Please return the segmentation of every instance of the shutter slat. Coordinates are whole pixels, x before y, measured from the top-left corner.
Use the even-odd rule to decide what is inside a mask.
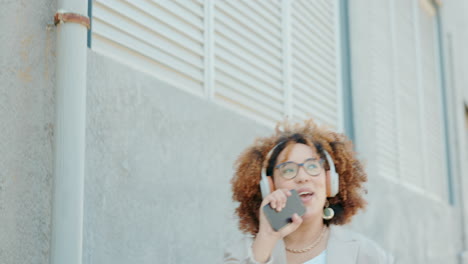
[[[160,79],[177,87],[181,88],[198,95],[202,93],[201,81],[196,81],[157,62],[146,56],[136,52],[129,52],[128,47],[125,47],[118,43],[99,35],[93,35],[93,50],[99,53],[112,58],[122,63],[129,64],[135,68],[142,71],[155,76]]]
[[[282,100],[282,94],[276,90],[270,89],[270,87],[260,82],[253,77],[243,72],[238,68],[232,65],[221,58],[220,57],[217,61],[216,71],[220,72],[224,72],[227,76],[228,75],[235,79],[240,83],[242,83],[248,86],[253,90],[262,91],[264,94],[280,101]]]
[[[258,9],[264,9],[270,14],[276,18],[277,20],[281,21],[281,6],[275,5],[277,4],[272,1],[250,1],[258,5]],[[247,0],[242,0],[245,1],[249,1]]]
[[[176,43],[156,35],[148,29],[134,22],[124,18],[114,18],[112,13],[105,9],[95,5],[95,10],[100,15],[95,18],[102,21],[114,21],[112,26],[120,30],[124,33],[132,37],[141,42],[160,50],[161,52],[165,52],[199,69],[203,68],[203,58],[198,54],[194,54],[192,50],[189,50],[179,46]],[[97,30],[99,33],[99,28]]]
[[[274,14],[273,14],[267,11],[264,7],[260,6],[259,5],[259,1],[244,0],[240,0],[243,4],[249,7],[252,12],[256,12],[269,22],[270,24],[269,28],[274,27],[276,32],[271,32],[278,37],[280,37],[281,31],[281,10],[276,10],[278,11]]]
[[[317,12],[314,10],[315,12],[310,11],[306,6],[304,6],[298,2],[293,2],[298,4],[300,5],[293,9],[294,18],[303,21],[308,17],[310,24],[309,28],[310,27],[314,26],[311,32],[316,32],[321,34],[319,34],[322,38],[324,37],[327,39],[323,40],[330,43],[334,43],[334,36],[333,32],[334,32],[333,28],[329,28],[329,23],[312,19],[317,15],[313,14]]]
[[[296,78],[299,74],[299,73],[305,77],[303,78],[309,78],[307,79],[315,80],[315,83],[319,84],[320,86],[325,88],[336,89],[335,85],[334,80],[330,80],[329,78],[325,78],[322,76],[324,73],[320,71],[311,72],[307,67],[307,63],[303,61],[299,58],[295,56],[295,60],[293,60],[293,66],[294,66],[296,70],[293,74]]]
[[[215,28],[217,35],[221,35],[227,38],[234,45],[235,44],[239,49],[243,49],[247,51],[252,55],[262,60],[263,61],[267,62],[273,67],[277,69],[281,69],[281,58],[278,56],[271,56],[271,53],[266,52],[264,48],[259,46],[255,43],[250,41],[245,41],[242,35],[235,30],[230,27],[225,25],[222,21],[217,21],[218,23]],[[215,41],[218,41],[217,37]]]
[[[105,4],[102,0],[100,2],[96,2],[92,7],[97,11],[100,3],[102,8],[107,8],[112,10],[127,18],[128,19],[140,24],[144,27],[150,29],[155,33],[174,42],[181,46],[191,50],[201,56],[203,55],[203,48],[200,42],[195,42],[191,39],[184,35],[173,31],[168,28],[167,25],[158,20],[157,20],[138,10],[128,6],[126,6],[119,2],[110,2],[114,5]],[[100,13],[95,11],[92,16],[100,17]],[[108,21],[108,23],[112,23],[114,21]],[[98,32],[94,29],[93,27],[93,32]]]
[[[318,96],[321,94],[316,93],[310,89],[305,88],[302,86],[296,86],[298,85],[294,86],[295,90],[295,97],[310,101],[310,102],[315,103],[320,102],[321,107],[325,107],[332,110],[336,108],[336,101],[330,98],[322,97],[324,96]]]
[[[134,0],[128,3],[132,5],[148,15],[159,20],[165,24],[175,32],[179,32],[190,38],[195,41],[201,43],[204,41],[202,32],[203,28],[203,21],[198,25],[191,25],[184,22],[179,19],[172,14],[156,7],[154,4],[149,3],[142,0]],[[100,0],[98,1],[104,1]]]
[[[264,21],[259,20],[258,18],[252,21],[252,17],[255,17],[255,15],[248,16],[245,14],[249,14],[248,9],[244,8],[242,13],[238,11],[239,6],[228,4],[231,2],[225,2],[221,1],[216,3],[216,8],[223,12],[224,16],[220,17],[221,20],[223,18],[228,19],[229,23],[236,24],[236,29],[242,29],[242,32],[250,32],[252,40],[256,38],[257,42],[267,42],[271,47],[278,51],[281,49],[281,32],[269,32],[264,28],[268,28]]]
[[[293,37],[293,43],[300,35],[304,39],[308,40],[312,44],[310,48],[316,50],[320,50],[324,57],[334,56],[335,52],[335,46],[333,42],[328,42],[321,39],[319,35],[309,26],[307,22],[300,19],[294,19],[292,23],[292,26],[294,30],[292,35]],[[333,45],[328,44],[330,43]]]
[[[331,80],[335,80],[336,76],[336,69],[333,61],[328,62],[320,57],[315,53],[308,50],[299,42],[294,42],[292,45],[296,52],[294,52],[294,58],[303,61],[309,61],[308,66],[310,69],[314,69],[323,73],[324,78]],[[335,57],[330,57],[333,58]]]
[[[332,46],[326,47],[320,47],[316,44],[321,41],[318,39],[314,41],[308,36],[303,32],[301,32],[300,28],[297,28],[297,32],[292,33],[293,40],[290,45],[294,48],[300,47],[300,51],[293,48],[293,53],[295,54],[303,52],[307,52],[307,54],[314,54],[313,56],[317,57],[317,59],[324,65],[329,65],[332,67],[331,71],[335,71],[335,61],[330,61],[330,57],[331,58],[337,57],[336,56],[333,51],[334,51]],[[304,33],[301,37],[299,33]]]
[[[301,1],[301,4],[305,7],[307,7],[303,10],[310,16],[315,17],[314,21],[318,22],[319,21],[324,25],[326,30],[329,31],[334,31],[333,27],[334,23],[334,12],[332,12],[333,6],[326,6],[322,4],[330,4],[329,1]]]
[[[216,81],[216,88],[217,86],[216,94],[220,94],[232,98],[236,102],[240,104],[246,104],[257,112],[269,117],[270,119],[275,120],[280,114],[277,109],[273,108],[275,102],[267,100],[263,101],[258,100],[254,95],[250,95],[246,93],[241,90],[233,88],[233,85],[237,87],[236,83],[225,83],[226,80],[222,77]],[[266,102],[274,102],[271,104]]]
[[[272,65],[264,61],[260,58],[254,56],[250,53],[247,52],[243,49],[239,47],[234,45],[227,39],[223,35],[219,35],[216,44],[218,44],[219,49],[216,51],[221,51],[228,52],[234,56],[236,56],[235,60],[239,60],[242,59],[244,63],[246,63],[255,68],[261,71],[262,73],[267,75],[265,78],[271,79],[280,82],[282,81],[281,77],[281,72],[279,69],[275,69]]]
[[[238,36],[238,40],[244,40],[245,42],[249,42],[249,44],[243,44],[246,45],[252,45],[257,48],[255,50],[267,52],[268,56],[272,57],[274,59],[281,59],[280,56],[281,53],[279,49],[269,46],[268,43],[260,40],[251,32],[240,30],[234,23],[231,18],[227,17],[223,17],[223,19],[216,18],[216,22],[218,23],[215,27],[215,31],[218,31],[218,27],[222,24],[230,29],[231,32],[235,32]]]
[[[113,40],[128,48],[128,49],[159,62],[164,65],[174,70],[179,71],[189,77],[201,82],[203,79],[203,75],[201,70],[174,58],[166,53],[152,47],[135,39],[116,28],[96,18],[93,22],[93,26],[99,34],[96,34],[111,40]]]
[[[216,68],[222,68],[222,66],[226,66],[236,74],[240,74],[238,75],[243,77],[241,78],[246,78],[251,81],[253,85],[262,87],[275,88],[280,91],[281,87],[281,82],[277,81],[274,81],[263,74],[262,72],[236,57],[229,54],[219,49],[216,55],[217,60],[218,58],[220,63]]]
[[[188,11],[193,13],[195,15],[203,19],[204,15],[204,8],[203,4],[192,2],[194,1],[180,0],[172,0],[176,3],[183,8],[184,8]],[[154,0],[152,1],[156,1],[158,0]]]
[[[184,21],[188,24],[195,27],[200,30],[203,30],[203,21],[202,17],[203,13],[199,15],[194,14],[181,6],[177,3],[173,1],[154,1],[154,0],[151,2],[154,7],[158,9],[163,9],[179,20],[183,20]],[[190,2],[185,2],[188,3]]]

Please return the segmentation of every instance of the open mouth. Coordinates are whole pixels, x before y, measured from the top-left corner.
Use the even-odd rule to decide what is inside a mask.
[[[314,193],[312,192],[303,191],[303,192],[298,193],[303,203],[304,202],[308,201],[313,197]]]

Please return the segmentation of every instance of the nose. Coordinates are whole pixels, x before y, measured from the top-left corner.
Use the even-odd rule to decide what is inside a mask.
[[[305,182],[309,181],[311,177],[305,170],[304,166],[299,166],[299,168],[297,174],[295,178],[296,182]]]

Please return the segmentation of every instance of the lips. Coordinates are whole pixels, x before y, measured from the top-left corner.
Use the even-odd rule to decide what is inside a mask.
[[[314,196],[314,192],[310,189],[306,188],[301,188],[297,190],[298,195],[299,193],[300,198],[303,203],[310,201],[313,197]]]

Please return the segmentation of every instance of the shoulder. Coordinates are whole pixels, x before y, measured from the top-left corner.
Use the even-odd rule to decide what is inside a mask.
[[[335,241],[343,242],[347,242],[351,241],[357,244],[357,257],[358,263],[393,263],[393,257],[388,253],[379,245],[374,241],[364,235],[341,226],[334,226],[330,229],[332,233],[335,238]]]

